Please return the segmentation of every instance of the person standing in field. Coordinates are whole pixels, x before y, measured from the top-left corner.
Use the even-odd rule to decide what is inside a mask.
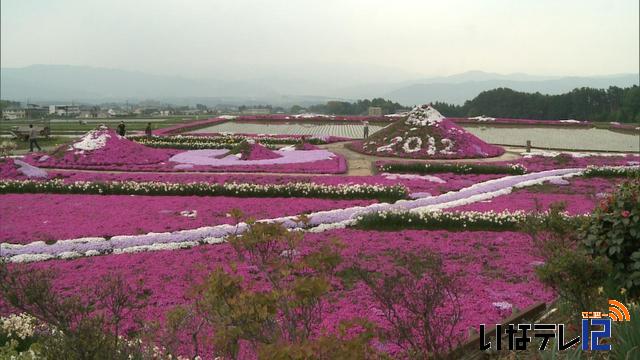
[[[150,138],[151,136],[152,138],[152,132],[151,123],[149,122],[145,130],[145,135]]]
[[[33,152],[34,145],[37,147],[38,151],[43,151],[37,142],[38,130],[33,127],[33,124],[29,124],[29,138],[30,152]]]
[[[368,121],[364,121],[363,123],[364,139],[368,139],[369,133],[369,125]]]
[[[117,128],[117,132],[119,135],[124,137],[126,133],[126,127],[124,121],[121,121]]]

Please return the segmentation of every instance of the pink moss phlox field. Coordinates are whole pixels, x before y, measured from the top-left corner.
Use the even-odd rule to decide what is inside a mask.
[[[308,225],[315,226],[340,226],[352,221],[361,215],[372,212],[387,210],[400,210],[404,211],[413,209],[432,210],[453,207],[493,198],[500,195],[508,194],[514,188],[521,186],[529,186],[548,180],[560,180],[564,177],[570,177],[579,174],[582,169],[559,169],[496,179],[473,185],[457,191],[435,196],[424,196],[408,201],[400,201],[393,203],[378,203],[369,205],[365,207],[358,206],[325,211],[315,212],[308,215]],[[43,256],[63,256],[71,251],[80,254],[90,251],[104,252],[109,251],[121,251],[130,248],[138,248],[142,246],[169,244],[174,248],[181,245],[190,246],[196,245],[203,239],[210,238],[219,239],[233,232],[243,231],[225,224],[211,227],[204,227],[177,232],[155,233],[119,237],[118,241],[101,238],[88,241],[78,240],[57,242],[48,246],[43,242],[35,242],[23,246],[17,245],[10,247],[5,247],[4,258],[19,256],[15,261],[41,261]],[[298,228],[301,224],[293,217],[272,219],[281,223],[288,228]]]
[[[266,173],[272,172],[277,173],[323,174],[339,174],[347,172],[347,163],[343,156],[337,155],[330,159],[302,163],[286,164],[242,165],[213,166],[207,165],[197,165],[173,163],[169,162],[149,165],[120,165],[98,166],[66,164],[56,164],[54,168],[67,169],[107,171],[138,172],[160,172],[164,173],[185,172],[243,172]],[[177,151],[168,152],[168,157],[177,152]]]
[[[365,266],[370,265],[378,269],[390,268],[391,260],[387,255],[392,251],[421,254],[428,250],[443,256],[446,273],[459,275],[462,317],[454,334],[462,339],[467,337],[469,328],[477,328],[480,323],[496,323],[511,315],[511,311],[498,309],[493,303],[506,302],[521,310],[538,301],[550,302],[555,296],[537,280],[533,270],[541,259],[536,257],[529,237],[520,233],[502,232],[469,232],[421,231],[379,232],[344,229],[316,234],[307,234],[301,248],[301,254],[307,253],[334,237],[341,239],[347,247],[342,250],[344,261],[338,270],[346,269],[357,262]],[[237,270],[248,282],[261,286],[262,281],[247,264],[237,260],[234,250],[226,243],[183,250],[117,255],[61,261],[57,260],[26,265],[36,269],[55,271],[58,276],[56,287],[64,294],[78,293],[78,289],[95,284],[104,274],[122,274],[132,285],[140,281],[151,291],[149,305],[141,314],[148,320],[163,320],[166,313],[175,306],[185,304],[185,294],[191,285],[199,282],[210,272],[219,267],[231,272],[230,263],[237,262]],[[343,288],[337,277],[333,282],[336,286],[331,294],[331,306],[326,307],[322,328],[332,330],[336,328],[339,321],[363,316],[384,328],[389,326],[366,287],[359,283],[350,288]],[[380,345],[392,354],[398,350],[389,344]],[[125,330],[133,330],[134,326],[130,319],[125,320]],[[184,346],[184,355],[190,355],[190,347]]]
[[[44,194],[0,194],[0,217],[2,224],[0,228],[0,242],[17,243],[23,244],[38,241],[57,240],[83,237],[145,234],[149,232],[165,232],[231,223],[232,219],[227,215],[232,208],[241,209],[246,215],[259,219],[295,215],[303,213],[356,206],[364,206],[376,202],[365,200],[337,200],[294,198],[244,198],[222,197],[171,196],[73,195]],[[194,218],[185,216],[179,212],[196,210],[197,214]]]
[[[622,178],[571,178],[566,184],[558,185],[548,182],[540,186],[522,189],[488,200],[448,209],[446,211],[500,211],[507,210],[544,211],[549,209],[552,204],[563,202],[568,213],[572,215],[580,215],[591,213],[606,194],[614,190],[616,186],[626,180]]]

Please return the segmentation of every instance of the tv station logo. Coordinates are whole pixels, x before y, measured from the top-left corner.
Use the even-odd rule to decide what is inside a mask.
[[[609,300],[609,312],[605,313],[594,311],[585,311],[581,313],[581,335],[568,340],[565,334],[566,324],[540,323],[496,324],[495,333],[495,343],[487,339],[489,332],[493,335],[494,331],[487,331],[485,324],[480,324],[480,350],[486,350],[493,349],[497,350],[522,351],[527,350],[528,345],[535,338],[541,339],[539,350],[543,351],[550,347],[549,343],[554,339],[558,350],[563,351],[571,348],[580,343],[582,350],[611,351],[611,344],[603,341],[611,337],[612,322],[630,321],[630,314],[626,306],[617,300]]]

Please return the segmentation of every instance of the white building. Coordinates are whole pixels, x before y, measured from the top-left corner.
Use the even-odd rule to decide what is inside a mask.
[[[381,116],[383,115],[383,111],[381,107],[369,107],[368,110],[368,116]]]
[[[12,120],[24,118],[26,117],[26,111],[24,108],[14,107],[9,107],[2,110],[2,118],[8,120]]]
[[[52,115],[67,117],[76,116],[80,115],[80,110],[79,106],[73,105],[50,105],[49,108],[49,114]]]
[[[242,109],[242,114],[245,115],[266,115],[271,113],[271,109],[267,108],[251,108],[243,110]]]

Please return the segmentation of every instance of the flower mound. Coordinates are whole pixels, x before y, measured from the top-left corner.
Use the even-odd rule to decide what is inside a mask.
[[[260,160],[273,159],[282,157],[283,156],[265,147],[258,143],[252,141],[248,141],[249,146],[247,151],[242,152],[240,159],[243,160]]]
[[[38,166],[45,167],[72,167],[80,165],[86,165],[99,166],[108,165],[155,164],[168,160],[167,151],[150,148],[127,139],[117,134],[116,132],[105,127],[101,127],[97,129],[90,131],[77,141],[73,143],[59,147],[50,157],[46,155],[42,157],[33,159]]]
[[[443,116],[435,109],[429,105],[422,105],[416,107],[409,113],[404,121],[398,121],[390,125],[373,135],[367,141],[355,141],[348,146],[352,149],[367,154],[408,158],[442,159],[465,158],[480,158],[500,156],[505,151],[500,147],[488,144],[454,124],[453,122]]]

